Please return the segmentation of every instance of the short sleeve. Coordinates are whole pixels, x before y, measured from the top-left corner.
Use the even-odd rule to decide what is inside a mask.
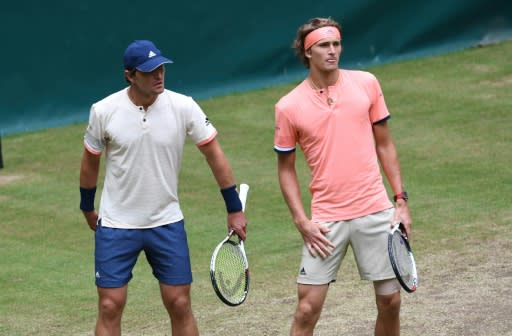
[[[187,124],[187,135],[195,144],[199,146],[203,144],[207,143],[214,139],[217,134],[217,131],[211,122],[198,104],[191,98],[189,98],[189,121]]]
[[[377,78],[372,75],[371,78],[371,82],[369,83],[370,87],[369,91],[371,96],[370,119],[372,123],[377,123],[390,117],[390,114],[387,107],[381,87]]]
[[[278,153],[286,153],[295,151],[297,140],[295,128],[294,128],[292,123],[286,115],[284,111],[280,108],[279,104],[276,104],[275,109],[275,119],[274,142],[274,150]]]
[[[105,147],[105,140],[103,134],[103,128],[101,124],[101,120],[94,105],[93,104],[90,110],[89,121],[85,134],[84,139],[84,145],[88,151],[92,153],[97,155],[101,154]]]

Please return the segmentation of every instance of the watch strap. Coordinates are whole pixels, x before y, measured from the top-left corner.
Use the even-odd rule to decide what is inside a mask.
[[[401,193],[394,195],[393,199],[395,203],[399,199],[403,199],[404,201],[408,201],[408,193],[406,191],[402,191]]]

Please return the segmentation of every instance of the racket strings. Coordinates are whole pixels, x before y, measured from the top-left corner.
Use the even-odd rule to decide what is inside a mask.
[[[218,289],[225,298],[233,303],[242,301],[246,294],[246,286],[247,278],[245,260],[240,248],[235,244],[227,242],[219,250],[215,262],[215,278]]]
[[[399,273],[402,279],[408,286],[412,286],[414,281],[414,276],[413,272],[414,270],[414,266],[410,256],[409,251],[403,238],[399,232],[398,232],[393,235],[393,239],[392,243],[393,253],[395,257],[395,262]]]

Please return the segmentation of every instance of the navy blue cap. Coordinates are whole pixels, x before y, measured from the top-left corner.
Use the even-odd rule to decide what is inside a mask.
[[[171,60],[161,55],[160,50],[156,47],[154,43],[148,40],[134,40],[127,48],[124,53],[124,65],[125,69],[130,70],[136,69],[142,72],[150,72],[152,71],[161,65],[167,63],[173,63]]]

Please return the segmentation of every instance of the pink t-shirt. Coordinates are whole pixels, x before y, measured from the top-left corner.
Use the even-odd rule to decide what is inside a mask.
[[[347,220],[371,214],[392,207],[382,180],[375,147],[372,124],[389,118],[389,113],[378,81],[373,74],[363,71],[341,70],[338,83],[328,88],[329,96],[334,101],[330,106],[327,102],[326,90],[313,90],[306,79],[280,100],[275,107],[275,125],[274,150],[279,153],[292,152],[298,142],[304,154],[312,175],[309,189],[312,195],[311,213],[313,221],[319,222]]]

